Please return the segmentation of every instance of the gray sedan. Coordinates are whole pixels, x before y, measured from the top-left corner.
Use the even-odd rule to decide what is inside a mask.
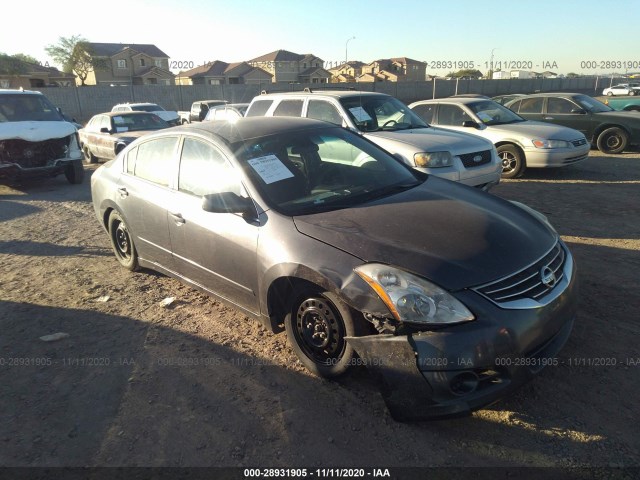
[[[472,133],[492,141],[496,147],[502,160],[503,178],[513,178],[522,175],[526,168],[546,168],[567,166],[587,159],[590,148],[590,144],[582,133],[570,128],[542,122],[527,121],[512,111],[492,100],[481,100],[469,98],[446,98],[414,102],[409,107],[428,123],[441,127],[462,132]]]
[[[402,420],[459,415],[491,403],[530,379],[546,365],[551,365],[570,334],[576,309],[576,276],[572,255],[545,217],[529,208],[411,168],[360,135],[320,120],[282,118],[243,118],[235,122],[210,122],[166,130],[138,139],[92,175],[91,184],[94,209],[99,221],[109,236],[117,261],[130,271],[144,266],[167,274],[230,304],[275,332],[285,330],[294,353],[312,373],[329,377],[339,375],[352,365],[366,365],[383,383],[382,394],[393,417]]]

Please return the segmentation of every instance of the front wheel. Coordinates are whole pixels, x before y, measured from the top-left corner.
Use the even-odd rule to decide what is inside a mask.
[[[109,234],[113,250],[116,258],[121,265],[129,270],[134,271],[138,269],[138,258],[136,249],[127,226],[119,213],[114,210],[110,215],[108,224]]]
[[[355,336],[355,326],[349,307],[342,302],[337,296],[330,292],[308,290],[301,293],[294,302],[291,312],[285,317],[285,327],[290,345],[304,366],[313,373],[319,376],[328,378],[337,376],[345,372],[352,363],[356,353],[346,341],[345,336]]]
[[[69,183],[74,184],[79,184],[83,182],[84,176],[84,169],[82,160],[74,160],[67,163],[65,167],[64,173]]]
[[[613,92],[610,91],[605,95],[609,96],[613,96]]]
[[[84,156],[86,164],[94,164],[98,162],[98,158],[94,155],[92,153],[88,145],[85,145],[83,149]]]
[[[615,154],[623,152],[628,145],[629,137],[627,133],[622,129],[618,127],[612,127],[603,131],[597,138],[597,146],[600,151],[607,154]]]
[[[515,145],[503,145],[497,148],[498,154],[501,159],[503,169],[501,174],[502,178],[516,178],[520,176],[524,173],[525,167],[524,155]]]

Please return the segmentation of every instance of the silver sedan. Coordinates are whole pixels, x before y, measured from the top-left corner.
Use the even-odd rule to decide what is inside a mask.
[[[569,165],[587,159],[590,148],[590,144],[582,133],[571,128],[540,122],[528,121],[494,101],[469,98],[446,98],[415,102],[408,106],[426,122],[443,128],[475,134],[493,142],[502,160],[502,178],[513,178],[522,175],[526,168],[549,168]]]

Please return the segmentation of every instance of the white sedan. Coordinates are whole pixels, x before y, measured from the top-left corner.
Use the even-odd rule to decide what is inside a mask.
[[[609,96],[622,95],[628,95],[632,96],[638,94],[640,91],[640,84],[635,83],[633,84],[620,84],[607,88],[603,89],[603,95]]]
[[[427,123],[439,127],[473,134],[487,139],[494,143],[502,162],[502,178],[513,178],[521,176],[526,168],[547,168],[562,167],[585,160],[588,156],[590,145],[582,132],[566,127],[544,122],[538,122],[525,120],[514,112],[494,101],[472,98],[449,98],[426,100],[413,103],[408,107]]]

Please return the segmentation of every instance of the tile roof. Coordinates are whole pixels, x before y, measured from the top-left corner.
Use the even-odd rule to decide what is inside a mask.
[[[303,55],[297,54],[286,50],[278,50],[252,59],[248,62],[257,62],[280,61],[299,61],[306,57]]]
[[[95,56],[112,56],[125,49],[126,48],[130,48],[138,52],[144,53],[152,57],[159,57],[170,58],[167,54],[162,51],[156,46],[152,44],[103,43],[88,42],[88,44],[93,50]]]

